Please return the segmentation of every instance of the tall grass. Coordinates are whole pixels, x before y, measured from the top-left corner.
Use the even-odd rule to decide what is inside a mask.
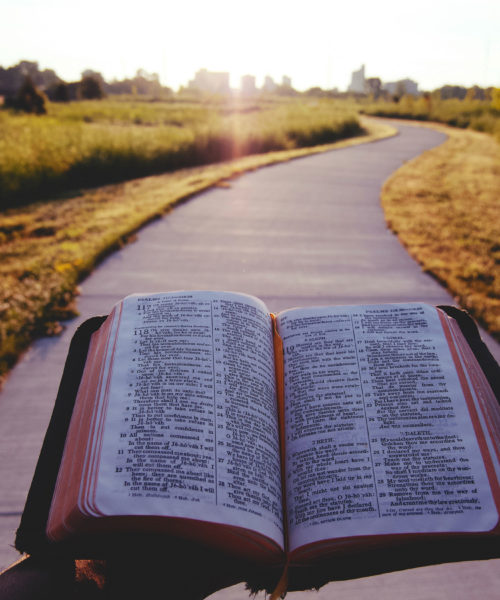
[[[4,111],[0,112],[0,209],[35,200],[48,195],[67,190],[92,187],[147,175],[218,162],[251,154],[323,144],[362,133],[355,111],[332,101],[309,103],[297,101],[203,104],[128,102],[108,100],[72,103],[68,105],[50,105],[47,116],[20,115]]]
[[[399,102],[383,102],[367,104],[362,110],[367,114],[381,116],[439,122],[461,128],[467,128],[492,134],[500,141],[500,109],[490,101],[449,99],[442,100],[433,96],[423,96],[417,99],[410,96],[403,96]]]
[[[56,332],[60,329],[59,321],[71,314],[76,285],[108,253],[120,247],[141,226],[165,213],[176,203],[214,185],[229,186],[231,178],[249,170],[325,150],[379,139],[395,133],[395,129],[370,122],[367,126],[369,134],[327,145],[266,153],[208,166],[195,167],[84,191],[1,211],[0,218],[0,385],[2,377],[15,362],[19,354],[36,335]]]

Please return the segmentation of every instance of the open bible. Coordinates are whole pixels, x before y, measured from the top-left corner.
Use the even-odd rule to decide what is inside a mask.
[[[175,292],[131,295],[118,304],[91,338],[52,498],[45,536],[52,544],[140,532],[187,540],[240,557],[251,564],[303,566],[348,555],[404,545],[467,543],[475,547],[498,547],[500,496],[500,411],[496,396],[455,320],[436,307],[418,303],[381,305],[296,308],[272,315],[258,298],[229,292]]]

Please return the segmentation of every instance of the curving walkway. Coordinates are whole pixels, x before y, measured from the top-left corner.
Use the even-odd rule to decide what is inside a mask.
[[[61,337],[36,341],[12,373],[0,395],[0,569],[18,557],[11,545],[56,393],[71,335],[82,319],[97,314],[106,314],[117,300],[130,293],[190,289],[226,289],[258,295],[273,312],[297,305],[396,302],[419,300],[434,304],[453,303],[452,298],[431,278],[422,272],[386,227],[378,199],[383,181],[406,161],[445,140],[444,134],[420,127],[398,126],[401,135],[374,143],[347,148],[288,162],[247,174],[232,182],[231,189],[215,188],[176,208],[171,214],[141,231],[137,242],[112,255],[84,282],[79,302],[80,318],[71,322]],[[483,600],[500,587],[499,560],[465,566],[453,565],[429,568],[328,586],[313,596],[317,600],[328,597],[361,599],[377,597],[394,598],[467,598],[465,582],[484,587]],[[217,593],[216,598],[231,600],[248,597],[242,586]],[[500,361],[500,346],[491,341],[492,350]]]

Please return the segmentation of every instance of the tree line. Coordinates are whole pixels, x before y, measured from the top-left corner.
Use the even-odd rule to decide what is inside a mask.
[[[37,62],[27,61],[21,61],[17,65],[7,68],[0,67],[0,95],[6,107],[10,107],[29,112],[40,114],[46,113],[45,104],[47,99],[54,102],[65,102],[75,100],[100,99],[108,95],[119,94],[144,95],[162,97],[172,94],[172,89],[161,85],[158,74],[139,69],[134,77],[107,82],[101,73],[88,69],[82,72],[80,81],[67,82],[62,79],[51,69],[40,70]]]

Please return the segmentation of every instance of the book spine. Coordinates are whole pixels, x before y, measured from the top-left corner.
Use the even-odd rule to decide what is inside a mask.
[[[282,339],[277,330],[276,319],[275,315],[271,313],[271,317],[273,326],[273,339],[274,349],[277,408],[279,433],[280,447],[281,471],[282,493],[282,497],[285,545],[285,550],[288,551],[288,518],[286,496],[286,456],[285,449],[286,445],[285,430],[284,390],[284,355]]]

